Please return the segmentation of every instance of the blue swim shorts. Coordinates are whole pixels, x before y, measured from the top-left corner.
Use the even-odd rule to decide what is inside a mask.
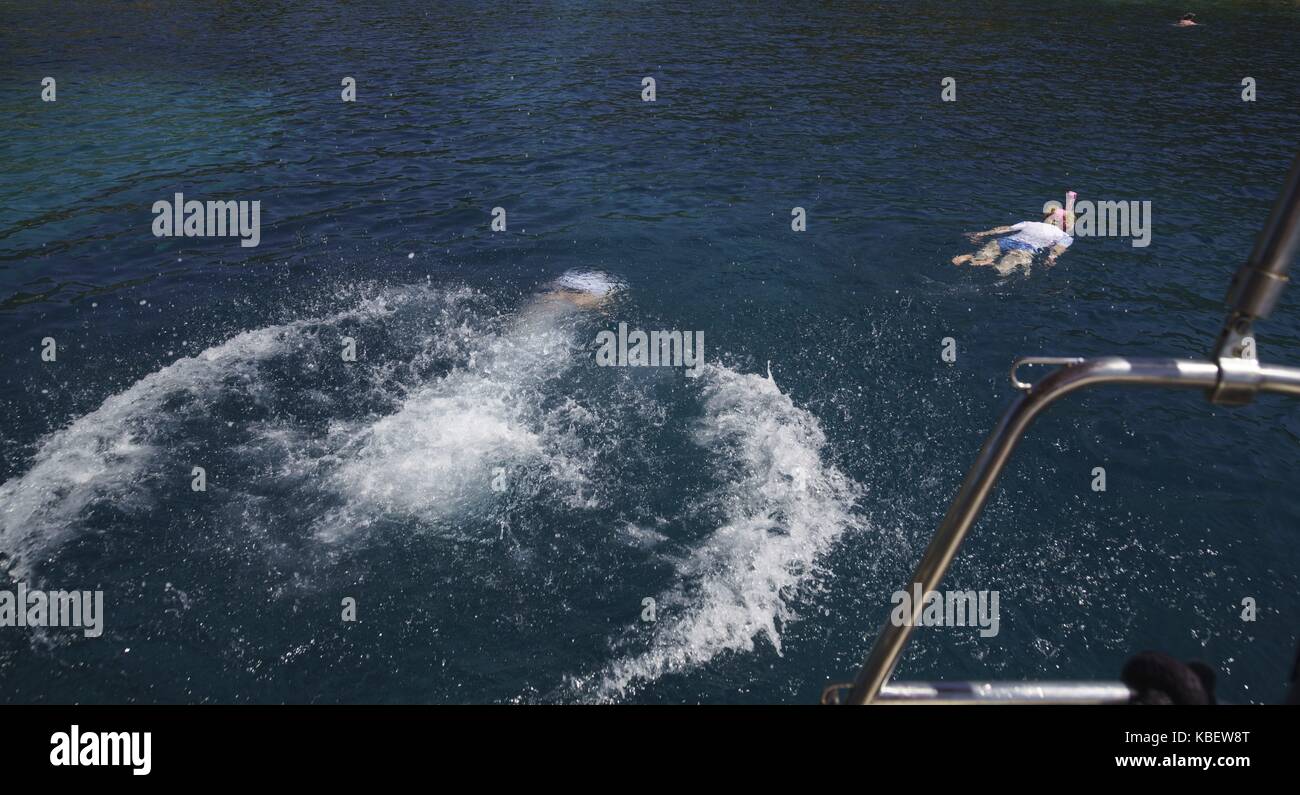
[[[1004,254],[1012,250],[1024,250],[1033,253],[1037,251],[1037,248],[1027,242],[1008,237],[1003,237],[998,239],[999,251]]]

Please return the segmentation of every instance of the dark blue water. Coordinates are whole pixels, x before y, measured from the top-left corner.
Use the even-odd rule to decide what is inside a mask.
[[[0,627],[0,701],[814,701],[827,681],[850,677],[1010,392],[1005,367],[1021,354],[1204,356],[1220,323],[1227,279],[1248,252],[1300,138],[1300,11],[1291,3],[1058,3],[724,4],[382,4],[62,5],[0,8],[0,417],[0,545],[11,578],[47,588],[104,590],[105,635]],[[1035,426],[945,583],[1000,592],[1001,632],[987,640],[968,627],[919,629],[899,673],[916,677],[1114,678],[1130,653],[1151,647],[1216,665],[1223,699],[1279,700],[1300,627],[1296,409],[1276,398],[1239,410],[1210,409],[1200,397],[1128,391],[1074,397]],[[1009,276],[947,264],[968,247],[960,233],[1025,220],[1070,188],[1084,198],[1152,201],[1152,245],[1082,237],[1053,268]],[[674,369],[596,368],[594,336],[616,326],[704,331],[708,368],[693,380]],[[262,201],[261,245],[242,249],[234,238],[154,238],[150,206],[173,196]],[[570,270],[597,270],[622,286],[612,303],[588,312],[537,303],[547,282]],[[1300,363],[1300,305],[1292,293],[1259,332],[1262,359]],[[1201,12],[1200,29],[1169,26],[1185,9]],[[57,103],[39,101],[44,76],[57,78]],[[340,102],[342,77],[357,78],[357,102]],[[943,77],[957,79],[958,101],[940,102]],[[208,491],[191,491],[192,466],[207,469]],[[807,208],[807,232],[790,231],[794,206]],[[507,232],[489,230],[495,206],[508,210]],[[640,101],[644,76],[657,79],[657,102]],[[957,362],[940,360],[942,338],[957,340]],[[1107,468],[1107,491],[1091,491],[1093,467]],[[1244,76],[1257,80],[1258,101],[1240,100]],[[57,362],[41,361],[43,338],[59,342]],[[341,620],[342,599],[356,599],[359,621]],[[344,337],[358,341],[357,362],[341,361]],[[1243,598],[1257,600],[1257,621],[1241,620]],[[642,622],[643,599],[656,599],[657,622]]]

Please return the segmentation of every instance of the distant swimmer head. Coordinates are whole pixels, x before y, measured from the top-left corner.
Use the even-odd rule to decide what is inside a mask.
[[[623,285],[606,274],[596,271],[568,271],[548,285],[547,297],[566,301],[582,308],[591,308],[603,305],[622,289]]]
[[[1175,24],[1179,26],[1192,26],[1200,24],[1196,20],[1196,14],[1192,13],[1187,13],[1182,16],[1179,21]]]

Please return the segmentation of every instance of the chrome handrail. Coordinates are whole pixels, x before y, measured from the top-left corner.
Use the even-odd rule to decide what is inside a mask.
[[[977,458],[904,590],[926,593],[936,590],[976,518],[982,511],[997,480],[1024,433],[1035,418],[1061,397],[1092,386],[1118,384],[1214,389],[1220,379],[1220,366],[1214,362],[1176,359],[1128,359],[1119,356],[1077,360],[1058,369],[1028,390],[1009,407],[987,438]],[[878,700],[925,605],[922,600],[912,602],[909,619],[897,624],[888,620],[858,674],[844,703],[861,704]],[[1257,390],[1300,396],[1300,368],[1261,365],[1253,360],[1238,360],[1241,369],[1250,373]]]
[[[945,682],[892,682],[885,685],[876,700],[880,703],[915,705],[1015,705],[1048,703],[1061,704],[1122,704],[1130,702],[1136,693],[1122,682]],[[839,693],[851,686],[845,685],[828,688],[822,699],[824,703],[839,703]]]

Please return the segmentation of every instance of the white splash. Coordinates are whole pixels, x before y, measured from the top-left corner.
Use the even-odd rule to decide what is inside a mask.
[[[485,492],[494,474],[488,463],[510,463],[537,453],[540,446],[536,435],[524,424],[507,396],[487,393],[481,380],[459,373],[411,398],[396,415],[385,417],[361,433],[361,443],[339,455],[344,462],[331,477],[328,485],[348,496],[352,508],[347,517],[354,524],[368,524],[370,518],[387,513],[419,518],[434,514],[457,514],[466,500]],[[334,529],[328,536],[342,530],[338,516],[330,522]]]
[[[591,685],[596,698],[614,699],[643,683],[704,664],[724,652],[751,652],[759,638],[766,639],[780,654],[782,625],[796,618],[791,606],[801,588],[816,574],[818,562],[844,532],[858,523],[852,512],[862,489],[822,458],[826,440],[817,419],[782,393],[770,377],[742,374],[714,364],[707,369],[705,385],[705,415],[696,434],[697,442],[717,454],[729,485],[714,497],[726,520],[678,564],[678,585],[657,599],[662,616],[646,651],[613,662]]]
[[[484,342],[465,366],[415,390],[395,413],[366,426],[338,428],[331,436],[346,438],[335,456],[337,464],[326,478],[326,487],[344,500],[343,506],[323,517],[314,530],[324,540],[340,540],[385,518],[398,518],[428,523],[461,516],[490,497],[494,479],[519,477],[521,468],[545,469],[553,479],[580,482],[586,478],[572,456],[566,455],[557,415],[568,417],[583,410],[570,401],[547,414],[540,409],[548,382],[562,375],[578,360],[577,307],[561,302],[533,301],[524,306],[510,328]],[[515,492],[515,482],[506,487]]]
[[[124,391],[107,398],[98,408],[42,439],[27,472],[0,485],[0,553],[7,557],[10,576],[28,577],[33,563],[60,541],[88,507],[100,500],[110,499],[119,504],[138,498],[137,486],[158,452],[158,438],[181,413],[187,416],[202,415],[212,403],[236,389],[255,395],[259,382],[258,367],[263,360],[299,346],[314,329],[348,320],[361,320],[390,312],[401,296],[389,294],[361,302],[354,308],[323,319],[297,321],[243,332],[192,357],[185,357],[142,378]],[[177,478],[187,483],[190,467],[182,461]]]

